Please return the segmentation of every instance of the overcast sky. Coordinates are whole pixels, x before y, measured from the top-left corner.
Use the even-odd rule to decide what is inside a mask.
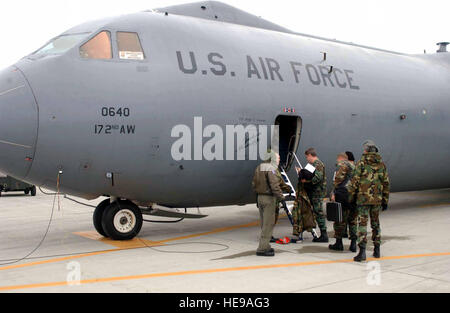
[[[222,1],[295,31],[303,33],[353,42],[385,49],[408,53],[423,53],[424,49],[433,54],[437,48],[435,44],[440,41],[450,41],[449,13],[450,0],[321,0],[317,1],[295,0],[224,0]],[[51,38],[78,24],[99,18],[137,12],[143,10],[196,1],[182,0],[58,0],[16,0],[2,3],[0,14],[0,32],[1,36],[0,69],[12,64],[19,59],[40,47]]]

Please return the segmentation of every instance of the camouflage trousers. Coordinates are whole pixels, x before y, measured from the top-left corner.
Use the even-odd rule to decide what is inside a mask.
[[[293,234],[294,236],[298,236],[303,233],[302,224],[302,218],[301,214],[300,209],[299,207],[294,205],[294,207],[292,211],[293,223]]]
[[[379,215],[381,210],[381,206],[369,205],[358,205],[358,245],[363,248],[365,248],[367,244],[367,228],[369,217],[370,215],[370,220],[372,231],[372,239],[375,245],[381,244],[381,231],[379,219]]]
[[[320,230],[326,232],[327,228],[325,215],[323,211],[323,199],[321,198],[314,198],[310,200],[313,207],[314,216],[316,220],[318,226]]]
[[[352,240],[358,240],[357,231],[358,224],[357,220],[358,216],[358,211],[355,209],[344,209],[343,212],[343,222],[339,223],[335,222],[334,224],[335,238],[340,239],[342,239],[346,231],[347,225],[349,225],[350,232],[349,237]]]

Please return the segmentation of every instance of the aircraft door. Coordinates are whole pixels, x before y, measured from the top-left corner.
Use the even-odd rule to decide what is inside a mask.
[[[278,133],[279,143],[278,143],[280,158],[280,164],[287,172],[290,169],[296,157],[295,155],[297,152],[300,143],[302,127],[302,120],[299,116],[285,115],[281,115],[276,118],[275,125],[278,126]]]

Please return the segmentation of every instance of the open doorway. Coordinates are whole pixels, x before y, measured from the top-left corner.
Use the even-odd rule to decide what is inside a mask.
[[[283,166],[286,171],[290,169],[295,158],[293,154],[296,154],[298,149],[301,136],[302,124],[302,119],[297,116],[291,116],[279,115],[275,121],[275,125],[279,126],[279,143],[280,165]]]

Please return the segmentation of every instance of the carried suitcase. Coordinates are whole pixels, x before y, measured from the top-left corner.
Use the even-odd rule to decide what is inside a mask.
[[[343,213],[342,204],[337,202],[328,202],[326,205],[327,216],[327,220],[329,221],[336,222],[340,223],[343,222]]]

